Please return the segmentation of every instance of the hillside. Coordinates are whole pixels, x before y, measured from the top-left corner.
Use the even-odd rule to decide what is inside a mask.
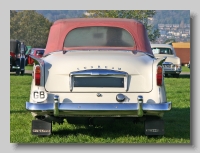
[[[188,10],[157,10],[156,13],[157,14],[153,16],[153,23],[156,27],[157,24],[180,24],[181,22],[187,24],[191,23],[190,22],[190,11]],[[71,18],[82,17],[85,11],[87,10],[37,10],[37,12],[43,15],[48,19],[51,21],[54,21],[58,19],[65,18]]]
[[[154,25],[163,24],[179,24],[183,23],[186,24],[190,24],[190,11],[188,10],[157,10],[156,13],[153,18],[154,19],[153,23]]]

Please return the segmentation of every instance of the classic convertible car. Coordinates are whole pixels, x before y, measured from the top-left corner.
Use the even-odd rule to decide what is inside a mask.
[[[182,70],[181,64],[181,60],[180,59],[176,54],[175,50],[172,45],[166,44],[151,44],[151,47],[155,57],[158,58],[162,58],[167,57],[164,63],[163,62],[164,72],[165,76],[171,75],[175,77],[179,77],[180,74]]]
[[[70,124],[78,124],[99,125],[100,121],[109,119],[113,120],[121,118],[129,119],[133,121],[137,120],[144,122],[144,135],[164,135],[164,122],[163,117],[164,113],[171,110],[171,102],[167,102],[162,64],[166,59],[156,59],[153,54],[151,49],[146,30],[143,24],[133,19],[105,18],[99,18],[85,19],[81,18],[79,19],[63,19],[55,21],[50,30],[45,52],[42,58],[31,57],[35,59],[33,78],[31,86],[30,101],[26,103],[26,109],[31,112],[33,116],[31,132],[34,135],[50,135],[52,132],[52,123],[63,123],[64,118]]]

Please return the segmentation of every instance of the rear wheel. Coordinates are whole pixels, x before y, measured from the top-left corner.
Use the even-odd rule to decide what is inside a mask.
[[[16,69],[16,75],[19,75],[20,74],[20,70],[18,69]]]

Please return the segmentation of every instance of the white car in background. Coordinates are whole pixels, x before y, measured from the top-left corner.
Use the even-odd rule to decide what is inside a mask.
[[[181,61],[179,57],[177,57],[175,50],[172,45],[166,44],[151,44],[152,51],[155,57],[158,58],[162,58],[167,57],[164,63],[163,64],[165,76],[168,76],[169,74],[175,77],[179,77],[180,74],[182,70],[181,65]]]

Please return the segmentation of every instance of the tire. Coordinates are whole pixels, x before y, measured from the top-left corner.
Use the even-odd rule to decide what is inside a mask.
[[[20,70],[18,69],[16,69],[16,75],[17,77],[20,73]]]
[[[25,70],[21,70],[21,75],[24,75]]]

